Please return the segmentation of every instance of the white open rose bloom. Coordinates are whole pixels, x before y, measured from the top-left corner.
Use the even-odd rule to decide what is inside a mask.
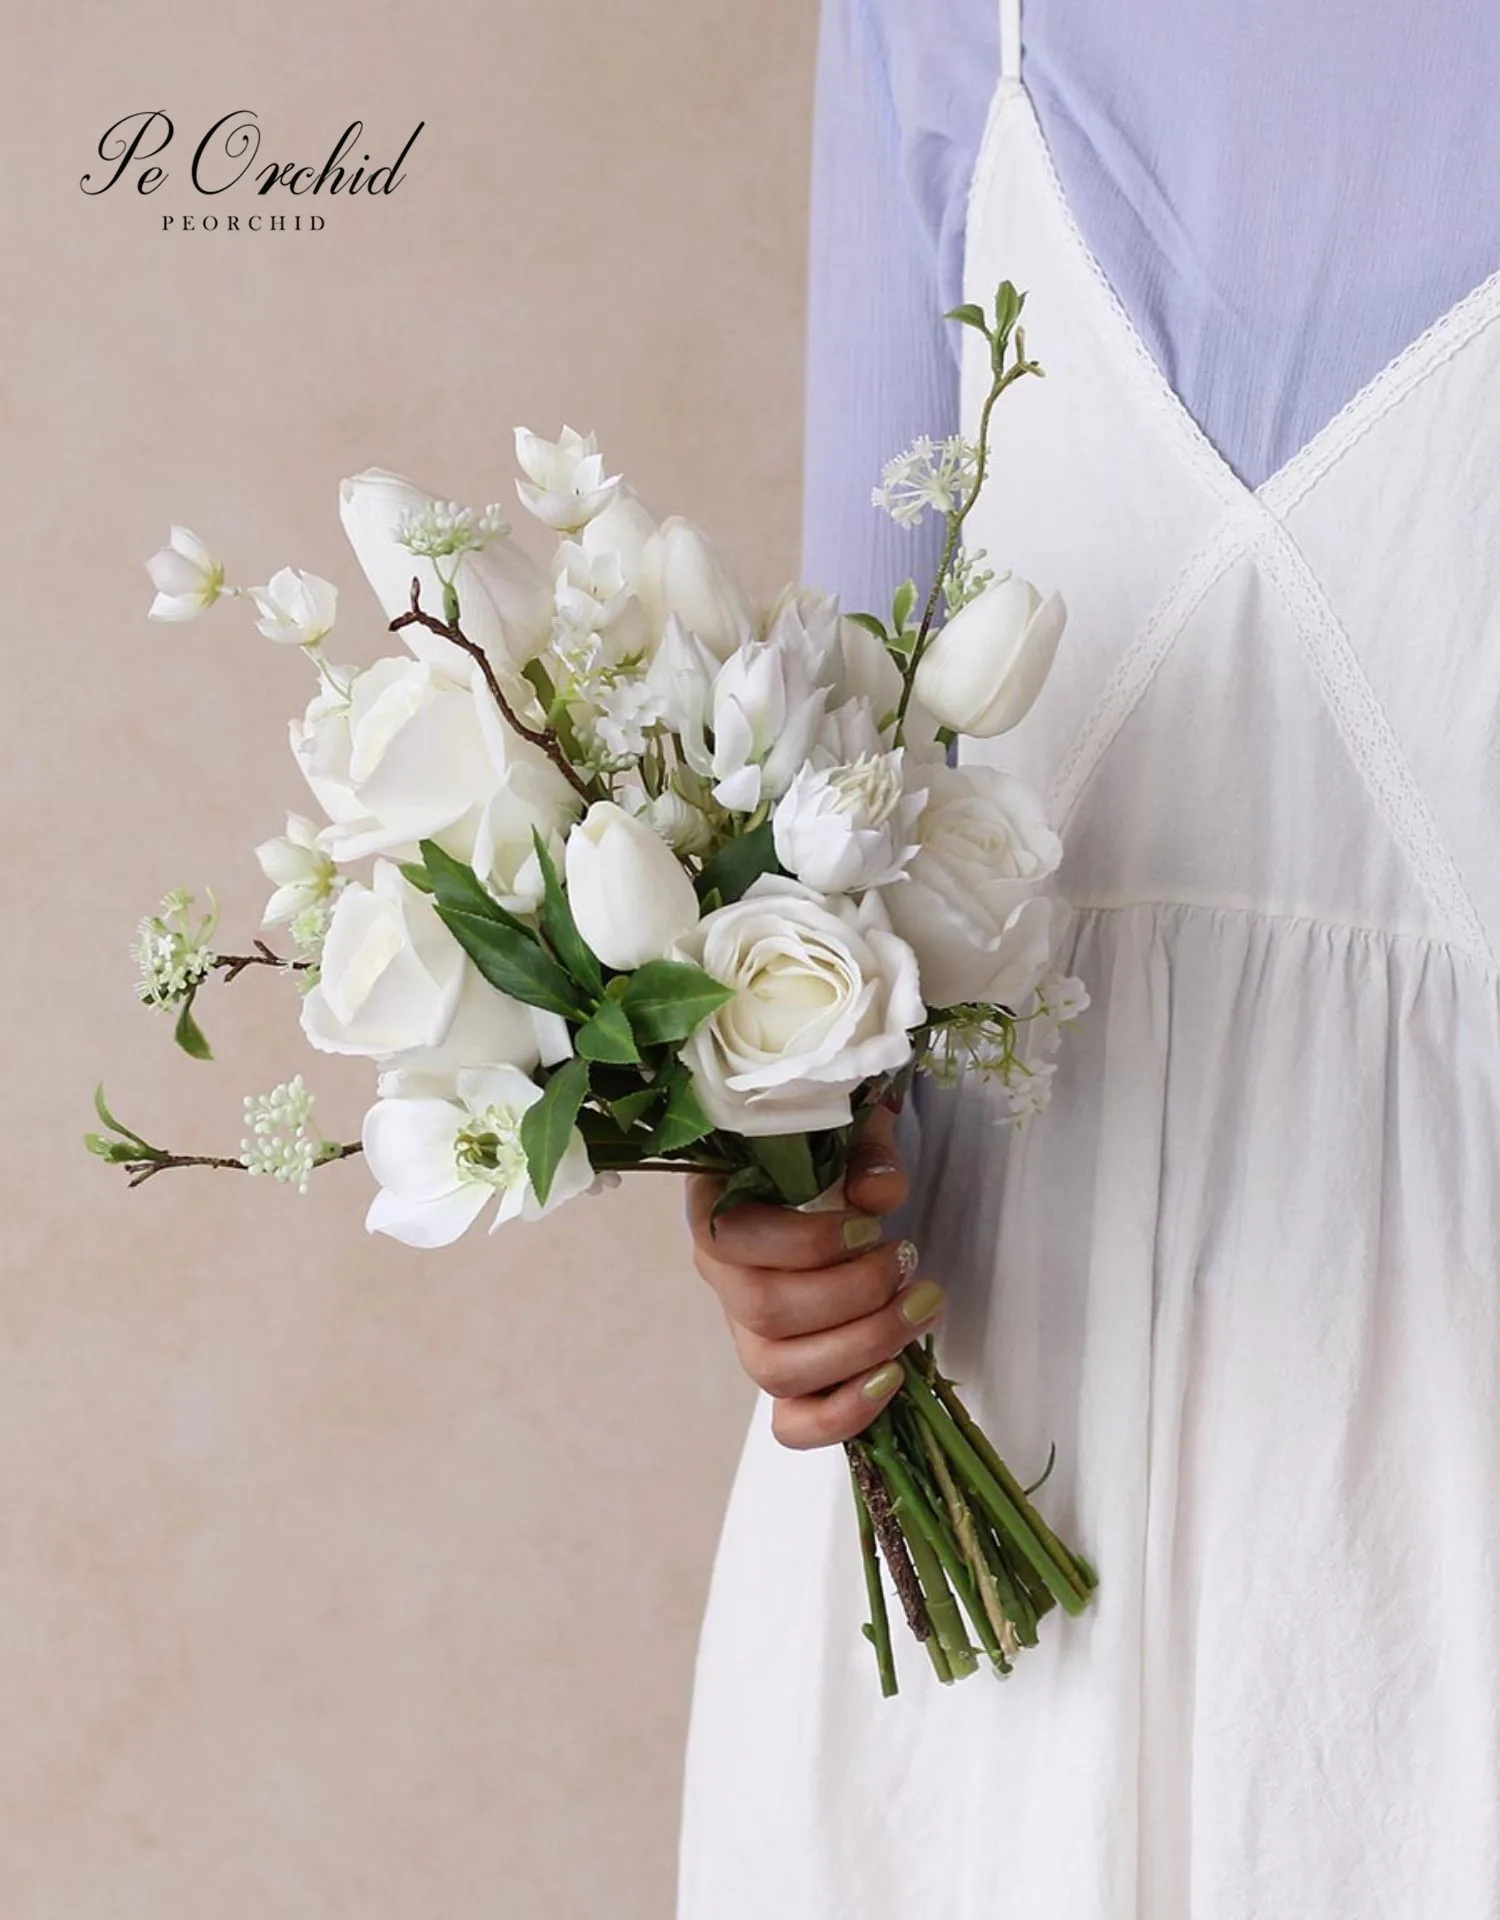
[[[463,951],[440,920],[428,896],[410,884],[390,861],[376,860],[370,887],[353,881],[339,894],[326,935],[318,983],[302,1000],[301,1023],[309,1042],[321,1051],[382,1058],[414,1049],[435,1047],[444,1039],[456,1013],[468,963]]]
[[[1067,616],[1061,596],[1055,593],[1044,599],[1030,582],[1007,572],[974,599],[963,605],[929,642],[916,669],[913,691],[938,724],[977,738],[995,737],[1018,724],[1030,709],[1050,672]]]
[[[1052,904],[1041,891],[1061,860],[1061,842],[1047,822],[1040,800],[1021,781],[985,766],[931,766],[920,769],[929,797],[914,829],[919,848],[906,867],[906,880],[881,894],[893,925],[918,955],[923,998],[933,1009],[972,1001],[1018,1007],[1040,980],[1050,959]]]
[[[564,853],[567,896],[581,937],[603,965],[625,971],[662,956],[698,922],[698,900],[690,877],[668,845],[650,825],[611,802],[595,802],[569,835]]]
[[[286,567],[279,570],[265,586],[249,589],[259,613],[258,630],[266,637],[283,644],[316,647],[334,629],[337,605],[337,587],[323,578],[301,570]]]
[[[181,622],[195,618],[219,598],[224,589],[224,569],[206,545],[191,529],[175,524],[170,527],[168,544],[144,563],[157,592],[148,611],[152,619]]]
[[[891,930],[878,893],[869,893],[859,905],[846,898],[827,900],[793,880],[763,874],[742,899],[709,913],[675,951],[735,990],[734,997],[702,1023],[681,1049],[699,1098],[714,1125],[748,1136],[786,1134],[846,1125],[852,1118],[851,1096],[866,1080],[900,1068],[911,1057],[910,1031],[925,1018],[915,955]]]
[[[758,627],[750,599],[723,553],[698,526],[680,516],[669,516],[646,544],[640,562],[637,591],[659,633],[674,615],[720,662],[727,660],[739,646],[755,637]]]
[[[565,425],[556,443],[548,441],[522,427],[515,428],[516,459],[528,478],[515,484],[526,510],[556,532],[577,532],[609,505],[620,485],[620,476],[606,477],[594,434],[583,436]]]
[[[773,813],[773,837],[779,864],[812,889],[827,893],[857,892],[894,883],[918,847],[912,831],[927,799],[924,786],[907,791],[900,748],[824,768],[809,764],[801,768]]]
[[[581,811],[581,800],[552,767],[519,761],[507,768],[479,819],[472,857],[473,870],[498,903],[512,913],[526,915],[538,909],[544,896],[544,882],[534,837],[537,833],[560,871],[564,855],[564,835]]]
[[[459,594],[461,624],[467,637],[487,653],[503,685],[546,645],[552,629],[553,581],[511,538],[498,534],[486,538],[483,545],[443,560]],[[443,619],[443,588],[433,558],[412,553],[400,540],[412,520],[432,505],[433,496],[399,475],[380,469],[370,469],[340,483],[340,514],[347,537],[374,592],[388,618],[408,611],[412,578],[420,581],[422,610],[436,618]],[[420,659],[434,663],[455,678],[470,677],[476,672],[470,656],[415,623],[401,630],[402,642]]]
[[[591,1187],[594,1178],[582,1136],[576,1128],[554,1176],[545,1207],[538,1202],[529,1178],[519,1130],[527,1109],[542,1097],[542,1089],[517,1069],[502,1066],[468,1069],[457,1074],[451,1097],[381,1098],[367,1114],[361,1134],[366,1160],[381,1189],[367,1212],[366,1227],[422,1249],[452,1244],[474,1223],[492,1201],[499,1201],[490,1231],[515,1218],[535,1220]]]

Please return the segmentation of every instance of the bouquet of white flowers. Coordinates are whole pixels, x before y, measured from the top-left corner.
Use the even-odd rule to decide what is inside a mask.
[[[1019,1119],[1044,1103],[1060,1027],[1087,999],[1052,966],[1059,904],[1047,891],[1062,848],[1029,790],[1000,771],[946,762],[955,735],[996,736],[1025,715],[1049,670],[1065,618],[1062,602],[962,551],[961,528],[985,480],[990,410],[1015,380],[1038,373],[1018,324],[1024,297],[1003,283],[991,315],[970,305],[949,316],[986,337],[993,377],[978,444],[920,442],[889,465],[874,498],[905,525],[936,511],[948,527],[941,568],[923,605],[908,581],[883,621],[800,586],[758,612],[717,549],[686,519],[656,521],[585,436],[516,434],[521,505],[557,538],[549,569],[514,543],[495,506],[476,514],[377,470],[342,483],[343,526],[405,652],[358,669],[330,663],[336,589],[288,567],[260,588],[232,588],[206,545],[181,526],[150,563],[157,619],[189,620],[223,598],[249,598],[263,635],[301,650],[319,679],[290,745],[326,823],[295,816],[256,855],[273,888],[264,925],[285,925],[292,950],[219,951],[215,909],[176,892],[140,928],[141,999],[174,1014],[179,1045],[209,1058],[195,1006],[206,983],[260,966],[292,976],[311,1047],[374,1060],[378,1092],[357,1142],[321,1140],[302,1075],[246,1104],[247,1135],[238,1156],[168,1152],[115,1120],[101,1094],[90,1149],[140,1182],[170,1168],[211,1165],[271,1174],[304,1190],[315,1168],[362,1151],[377,1186],[366,1227],[422,1248],[451,1244],[493,1206],[492,1224],[536,1217],[631,1170],[700,1170],[722,1178],[716,1212],[750,1200],[804,1207],[840,1190],[851,1145],[877,1105],[898,1105],[915,1073],[994,1075]],[[1053,1603],[1080,1612],[1097,1579],[1048,1529],[937,1366],[929,1338],[902,1353],[903,1388],[848,1450],[881,1687],[896,1690],[880,1556],[911,1627],[946,1682],[988,1662],[1003,1675]]]

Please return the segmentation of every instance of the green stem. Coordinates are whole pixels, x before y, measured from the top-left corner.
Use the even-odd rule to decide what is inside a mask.
[[[852,1461],[850,1467],[851,1485],[855,1503],[867,1598],[870,1610],[870,1637],[875,1651],[882,1695],[889,1698],[898,1692],[888,1615],[876,1547],[875,1530]]]
[[[974,1622],[990,1658],[1003,1673],[1009,1671],[1009,1661],[1019,1649],[1016,1627],[1003,1606],[999,1589],[983,1551],[972,1511],[963,1497],[944,1456],[925,1424],[918,1420],[913,1423],[948,1515],[958,1551],[969,1571],[982,1614]]]
[[[954,1679],[973,1672],[978,1663],[945,1570],[940,1530],[934,1528],[926,1504],[901,1459],[887,1412],[871,1430],[871,1452],[890,1491],[923,1590],[933,1627]]]

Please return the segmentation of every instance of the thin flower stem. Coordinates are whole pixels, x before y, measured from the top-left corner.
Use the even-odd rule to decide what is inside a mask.
[[[1002,1672],[1008,1670],[1008,1662],[1018,1651],[1017,1629],[1005,1611],[997,1584],[981,1547],[979,1532],[972,1512],[955,1481],[945,1457],[924,1422],[916,1422],[917,1433],[931,1471],[943,1499],[959,1553],[968,1568],[989,1632],[986,1636],[978,1620],[976,1624],[993,1661]]]
[[[941,1531],[933,1527],[930,1513],[901,1456],[887,1411],[871,1428],[871,1453],[892,1495],[895,1512],[901,1523],[926,1602],[928,1614],[954,1678],[973,1672],[978,1661],[952,1590],[940,1545]]]
[[[846,1442],[846,1453],[911,1631],[918,1640],[935,1645],[934,1629],[920,1580],[914,1567],[907,1539],[892,1507],[890,1492],[875,1465],[869,1441],[863,1438]]]
[[[233,981],[244,970],[253,966],[268,966],[279,970],[298,971],[310,970],[312,961],[287,958],[277,954],[261,939],[255,938],[254,945],[256,950],[253,954],[239,955],[216,954],[211,961],[211,967],[216,970],[224,969],[226,983]]]
[[[520,736],[546,753],[576,792],[588,803],[594,796],[591,787],[578,773],[566,756],[555,732],[551,728],[535,729],[521,721],[502,690],[485,651],[465,635],[457,623],[440,620],[422,610],[420,604],[420,580],[413,577],[409,611],[389,622],[389,631],[398,631],[411,624],[417,624],[458,646],[478,664],[490,694],[507,722]]]
[[[163,1150],[153,1150],[149,1158],[122,1162],[130,1178],[128,1184],[132,1189],[162,1171],[178,1168],[203,1167],[248,1172],[244,1161],[236,1157],[169,1153]],[[330,1164],[362,1152],[362,1141],[327,1143],[314,1162],[314,1167]]]
[[[895,1669],[889,1622],[872,1520],[851,1457],[850,1470],[870,1618],[869,1633],[876,1657],[882,1695],[888,1699],[899,1691]]]

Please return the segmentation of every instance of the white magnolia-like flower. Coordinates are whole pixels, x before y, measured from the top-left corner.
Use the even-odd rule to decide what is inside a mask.
[[[260,615],[258,631],[275,642],[314,648],[334,629],[338,591],[332,583],[306,571],[283,567],[264,586],[249,589]]]
[[[1052,951],[1052,903],[1039,895],[1061,859],[1061,842],[1047,822],[1040,800],[1021,782],[988,766],[922,767],[929,796],[913,832],[920,846],[906,868],[906,881],[883,894],[893,924],[918,955],[924,999],[934,1008],[970,1003],[992,1003],[1018,1009],[1042,979]]]
[[[301,1073],[275,1087],[267,1094],[246,1096],[243,1105],[244,1119],[251,1132],[241,1142],[240,1159],[251,1175],[268,1175],[295,1186],[304,1196],[323,1144],[311,1128],[315,1097],[306,1087]]]
[[[780,798],[808,757],[822,725],[829,688],[818,681],[824,665],[799,622],[783,619],[766,639],[744,643],[721,668],[712,689],[713,752],[711,762],[715,798],[729,811],[752,813],[766,800]]]
[[[578,541],[566,540],[560,543],[554,556],[555,603],[559,619],[574,629],[596,631],[609,625],[623,611],[630,593],[619,552],[608,550],[592,552]]]
[[[565,425],[557,441],[548,441],[522,427],[515,428],[516,460],[528,478],[516,483],[519,496],[526,510],[555,531],[575,533],[606,508],[619,488],[620,476],[606,477],[594,434],[582,435]]]
[[[563,861],[565,832],[581,813],[581,801],[550,766],[545,768],[524,761],[509,766],[479,820],[472,859],[474,871],[498,903],[512,913],[527,915],[539,908],[544,894],[544,880],[534,841],[537,833],[559,870]]]
[[[522,697],[531,698],[518,670],[547,644],[554,617],[552,580],[514,541],[496,532],[443,560],[412,551],[405,543],[414,525],[444,505],[403,477],[381,469],[370,469],[340,484],[340,516],[357,558],[388,619],[408,612],[413,578],[419,582],[422,609],[434,618],[443,618],[445,576],[451,579],[460,602],[460,622],[466,637],[486,653],[507,691],[513,683]],[[400,638],[413,654],[459,680],[478,677],[473,659],[451,642],[414,623],[402,629]]]
[[[139,992],[142,1003],[159,1010],[181,1002],[209,975],[215,958],[211,943],[218,919],[218,906],[212,890],[207,890],[208,909],[200,919],[193,919],[194,896],[186,889],[174,889],[164,897],[156,915],[144,917],[139,924],[133,951],[139,973]]]
[[[1066,620],[1066,607],[1056,592],[1044,600],[1032,583],[1008,572],[959,609],[928,644],[916,667],[914,693],[941,725],[976,738],[994,737],[1017,725],[1029,711],[1050,672]]]
[[[453,1020],[468,964],[463,951],[440,920],[428,896],[410,884],[393,863],[376,860],[370,886],[351,881],[338,896],[324,944],[319,982],[302,1001],[301,1024],[310,1043],[321,1051],[380,1058],[441,1044]]]
[[[763,874],[740,900],[709,913],[676,949],[675,957],[695,962],[736,993],[700,1025],[681,1050],[700,1100],[714,1125],[749,1136],[795,1133],[849,1124],[852,1093],[869,1079],[901,1068],[911,1056],[910,1031],[925,1018],[915,955],[891,930],[878,893],[867,894],[859,905],[847,899],[826,900],[794,880]]]
[[[722,551],[694,524],[678,515],[666,519],[644,547],[636,589],[658,634],[673,616],[722,663],[756,635],[757,625],[751,601]]]
[[[273,883],[274,891],[261,918],[263,928],[294,921],[298,915],[329,900],[344,884],[332,859],[319,844],[317,824],[300,814],[287,813],[285,834],[260,843],[253,851],[265,877]]]
[[[863,756],[849,763],[822,769],[810,764],[801,768],[773,813],[773,839],[780,865],[814,890],[826,893],[854,892],[895,882],[918,847],[912,831],[926,801],[925,787],[908,791],[904,782],[903,753],[899,750]]]
[[[652,827],[611,802],[595,802],[568,837],[564,856],[568,900],[582,939],[604,965],[625,972],[663,955],[698,923],[698,903],[691,879],[673,852]]]
[[[197,534],[176,523],[170,527],[169,542],[144,564],[157,591],[149,610],[150,618],[178,622],[191,620],[215,603],[224,591],[224,568]]]
[[[899,525],[915,526],[929,509],[943,515],[957,511],[972,490],[977,472],[977,447],[959,435],[937,442],[923,435],[902,453],[889,460],[883,469],[881,485],[872,490],[871,503],[886,510]]]
[[[365,1157],[381,1189],[367,1213],[366,1227],[413,1246],[427,1248],[452,1244],[474,1223],[491,1201],[499,1200],[491,1231],[512,1218],[535,1220],[592,1186],[593,1174],[581,1133],[575,1126],[544,1205],[538,1202],[530,1180],[520,1125],[544,1090],[517,1069],[502,1066],[471,1069],[458,1073],[451,1098],[381,1098],[367,1115],[361,1133]]]
[[[497,503],[491,503],[480,512],[456,502],[429,500],[407,509],[396,528],[396,539],[410,554],[435,560],[481,550],[494,540],[509,535],[510,529]]]

